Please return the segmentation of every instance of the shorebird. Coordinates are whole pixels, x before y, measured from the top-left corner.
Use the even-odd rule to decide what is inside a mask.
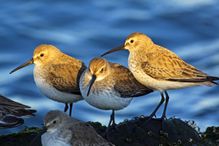
[[[33,57],[25,63],[19,66],[10,72],[10,74],[22,68],[32,64],[35,64],[34,71],[34,79],[37,86],[43,94],[53,100],[60,102],[65,103],[65,106],[64,111],[66,112],[68,109],[68,104],[70,104],[69,115],[71,116],[72,109],[73,103],[78,101],[82,99],[79,87],[79,79],[81,74],[86,67],[83,62],[65,54],[59,50],[59,49],[52,45],[48,45],[44,44],[36,47],[33,54]]]
[[[16,127],[24,123],[24,120],[21,118],[24,116],[34,116],[35,110],[30,109],[30,107],[17,102],[11,100],[1,95],[0,96],[0,128],[9,128]]]
[[[106,60],[102,58],[95,58],[90,61],[89,66],[84,72],[81,76],[80,81],[80,88],[82,95],[87,102],[91,105],[97,108],[105,110],[112,110],[108,127],[111,125],[115,125],[115,110],[119,110],[127,107],[130,103],[133,97],[141,96],[148,94],[152,92],[152,90],[147,88],[136,80],[130,71],[125,67],[119,64],[111,63]]]
[[[160,102],[156,108],[150,116],[152,118],[165,100],[165,103],[163,113],[161,119],[166,118],[166,109],[168,104],[169,98],[169,94],[168,96],[167,90],[176,89],[194,86],[202,85],[206,85],[211,86],[217,84],[214,80],[219,80],[219,77],[210,76],[197,69],[184,61],[174,53],[167,49],[154,43],[148,36],[142,33],[135,32],[129,35],[126,40],[124,44],[105,53],[100,56],[102,56],[117,51],[125,49],[129,51],[128,66],[130,70],[134,76],[140,83],[153,90],[158,90],[162,97]]]
[[[93,127],[76,119],[74,119],[70,117],[64,113],[60,111],[55,110],[53,111],[48,112],[44,119],[44,124],[46,131],[41,137],[41,141],[43,146],[113,146],[113,144],[109,143],[98,134]]]

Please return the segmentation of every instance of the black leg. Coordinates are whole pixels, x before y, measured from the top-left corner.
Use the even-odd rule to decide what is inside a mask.
[[[70,104],[69,116],[73,115],[72,114],[72,111],[73,103],[70,103]]]
[[[161,119],[162,117],[162,119],[166,119],[166,112],[169,100],[169,96],[167,92],[168,91],[163,92],[165,93],[166,99],[163,112]]]
[[[68,103],[65,103],[64,113],[65,112],[68,110]]]
[[[112,126],[113,126],[117,125],[115,123],[115,110],[112,110]]]
[[[108,126],[109,128],[111,125],[115,125],[115,111],[113,109],[110,117],[110,120]]]
[[[153,115],[154,117],[157,111],[163,103],[165,100],[165,98],[162,92],[161,93],[161,99],[158,105],[155,109],[150,115],[146,123],[148,123],[153,117]]]

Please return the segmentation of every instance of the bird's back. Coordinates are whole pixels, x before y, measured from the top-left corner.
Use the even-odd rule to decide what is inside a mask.
[[[69,126],[69,130],[70,129],[72,133],[71,144],[74,146],[112,146],[114,145],[110,143],[103,138],[97,133],[93,127],[86,123],[84,123],[80,121],[73,119],[72,120],[72,124],[73,125]]]
[[[111,76],[115,78],[115,83],[114,87],[117,92],[123,97],[135,97],[144,95],[148,94],[152,92],[152,90],[146,87],[138,82],[133,75],[129,70],[129,69],[119,64],[115,63],[112,63],[110,64],[113,70],[113,72]]]

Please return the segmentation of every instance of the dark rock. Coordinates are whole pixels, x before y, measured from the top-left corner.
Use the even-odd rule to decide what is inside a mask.
[[[147,118],[145,117],[141,117],[131,120],[122,122],[114,127],[111,127],[107,130],[107,126],[103,126],[97,122],[87,122],[95,128],[98,133],[104,137],[109,141],[118,146],[219,146],[219,127],[209,127],[202,135],[197,129],[199,128],[192,122],[185,122],[179,119],[172,118],[167,120],[162,121],[159,119],[154,119],[150,121],[150,122],[146,124]],[[41,128],[29,128],[16,134],[12,134],[3,136],[0,136],[0,146],[41,146],[40,141]],[[34,137],[36,139],[33,141]],[[106,129],[108,132],[106,133]]]

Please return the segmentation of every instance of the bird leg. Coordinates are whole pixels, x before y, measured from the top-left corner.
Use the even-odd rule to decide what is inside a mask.
[[[68,110],[68,103],[65,103],[64,113],[65,112]]]
[[[115,124],[116,126],[115,121],[115,110],[112,110],[112,114],[110,116],[110,120],[107,128],[104,135],[105,138],[108,139],[108,134],[111,128],[111,127],[116,130],[117,130]]]
[[[108,127],[113,126],[114,128],[115,124],[115,110],[112,110],[112,115],[111,113],[110,120],[108,126]]]
[[[166,119],[166,112],[169,100],[169,96],[167,92],[168,91],[163,92],[165,93],[166,99],[163,112],[161,119]]]
[[[155,109],[150,115],[148,118],[148,121],[147,119],[146,124],[153,118],[153,115],[154,117],[157,111],[164,102],[165,100],[165,98],[162,92],[161,94],[161,99],[158,105]]]
[[[112,126],[114,127],[116,125],[115,122],[115,110],[112,110]]]
[[[70,104],[69,116],[71,117],[72,113],[72,111],[73,103],[70,103]]]

